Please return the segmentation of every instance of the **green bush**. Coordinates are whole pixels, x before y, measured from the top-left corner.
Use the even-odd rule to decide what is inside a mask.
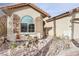
[[[14,42],[12,45],[11,43],[11,48],[13,48],[13,49],[17,47],[17,46]]]

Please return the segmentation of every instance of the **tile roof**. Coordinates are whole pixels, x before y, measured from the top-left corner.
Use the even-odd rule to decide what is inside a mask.
[[[18,3],[20,4],[10,5],[12,6],[1,7],[0,9],[12,11],[11,10],[17,9],[22,7],[29,6],[31,7],[42,14],[49,17],[50,15],[46,12],[39,8],[35,5],[31,3]]]
[[[51,21],[59,19],[65,17],[72,15],[74,13],[79,12],[79,7],[76,8],[71,10],[61,14],[53,17],[45,21],[50,22],[51,22]]]

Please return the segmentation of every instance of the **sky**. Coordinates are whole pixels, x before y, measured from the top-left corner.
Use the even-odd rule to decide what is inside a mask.
[[[67,11],[69,11],[75,8],[79,7],[79,3],[35,3],[35,5],[36,5],[48,13],[49,15],[54,16],[61,14]],[[0,3],[0,7],[9,5],[13,5],[13,3]]]
[[[46,4],[35,4],[38,6],[50,14],[50,15],[55,16],[63,13],[67,11],[69,11],[75,8],[79,7],[79,3],[50,3]]]

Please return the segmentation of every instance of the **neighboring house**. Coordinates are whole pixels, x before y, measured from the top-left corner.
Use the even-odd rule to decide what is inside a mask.
[[[7,34],[8,39],[12,41],[16,39],[13,38],[16,37],[18,34],[19,38],[21,35],[28,35],[26,34],[33,35],[38,35],[39,33],[40,38],[42,35],[42,38],[45,34],[45,32],[46,32],[44,27],[45,23],[44,19],[47,17],[48,19],[50,16],[50,15],[42,10],[42,9],[39,8],[33,4],[29,3],[19,3],[21,4],[17,4],[10,6],[8,6],[0,8],[0,20],[1,23],[0,22],[0,35],[4,34],[3,33]],[[2,24],[3,22],[3,24],[2,26],[1,22]],[[3,21],[2,23],[1,20],[2,21]]]
[[[72,10],[61,14],[57,16],[51,18],[47,20],[47,25],[45,26],[49,27],[48,26],[52,27],[52,29],[48,31],[49,35],[53,36],[62,37],[69,37],[69,39],[79,39],[79,8],[76,8]]]

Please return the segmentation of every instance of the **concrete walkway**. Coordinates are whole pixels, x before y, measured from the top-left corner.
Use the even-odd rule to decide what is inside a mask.
[[[71,40],[74,45],[79,48],[79,43],[75,40],[73,39]]]
[[[75,47],[72,48],[64,50],[63,50],[56,56],[79,56],[79,48]]]
[[[72,41],[71,43],[71,47],[72,48],[63,50],[57,55],[60,56],[79,56],[79,43],[75,40],[70,40]]]

